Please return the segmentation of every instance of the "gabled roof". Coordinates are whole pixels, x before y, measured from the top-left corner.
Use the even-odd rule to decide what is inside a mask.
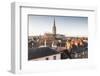
[[[33,59],[47,56],[52,55],[60,53],[55,50],[48,47],[42,47],[40,48],[29,48],[28,51],[28,60],[29,60]]]

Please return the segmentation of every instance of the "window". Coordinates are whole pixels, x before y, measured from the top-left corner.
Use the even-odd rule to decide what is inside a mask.
[[[46,60],[49,60],[49,58],[46,58]]]
[[[53,56],[53,59],[56,60],[56,56]]]

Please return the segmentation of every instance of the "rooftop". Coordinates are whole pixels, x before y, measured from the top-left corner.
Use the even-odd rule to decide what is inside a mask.
[[[52,55],[60,53],[55,50],[48,47],[42,47],[40,48],[29,48],[28,51],[28,60],[29,60],[33,59],[47,56]]]

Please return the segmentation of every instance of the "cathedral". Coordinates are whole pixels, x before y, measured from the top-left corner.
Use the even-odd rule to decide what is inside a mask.
[[[54,19],[52,28],[52,32],[50,33],[43,33],[45,34],[36,38],[38,39],[34,40],[33,41],[35,45],[34,47],[44,46],[47,47],[45,46],[52,47],[56,47],[60,40],[60,43],[65,37],[65,36],[61,34],[57,34],[57,31],[55,17]],[[29,41],[30,45],[29,43],[30,47],[32,46],[30,42]],[[35,41],[38,40],[38,42]],[[34,37],[35,37],[35,36],[34,35]],[[33,38],[33,37],[32,36],[32,38]],[[36,42],[36,43],[35,44],[35,42]]]

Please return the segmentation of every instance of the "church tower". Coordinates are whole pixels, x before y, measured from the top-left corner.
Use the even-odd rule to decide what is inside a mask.
[[[53,35],[56,37],[56,27],[55,23],[55,19],[54,17],[54,22],[52,30]]]

